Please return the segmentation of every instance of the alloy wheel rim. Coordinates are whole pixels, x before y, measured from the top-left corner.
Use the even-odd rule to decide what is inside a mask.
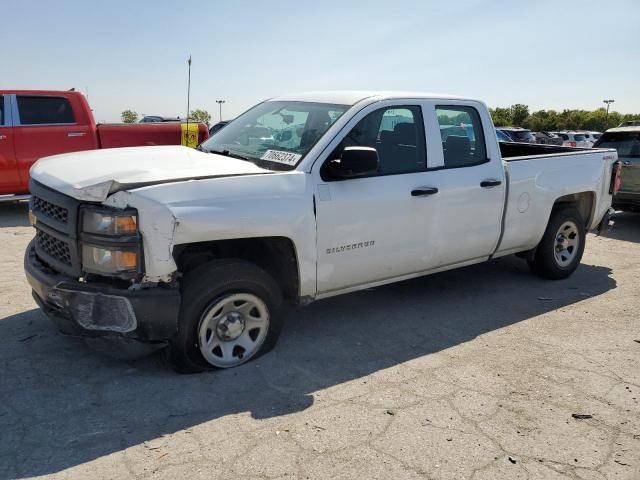
[[[566,267],[570,265],[576,256],[580,245],[579,231],[577,225],[572,221],[565,221],[559,228],[555,238],[554,255],[556,262],[560,267]]]
[[[236,366],[247,361],[256,354],[264,342],[269,326],[269,313],[266,304],[257,296],[247,293],[240,293],[230,295],[218,300],[205,310],[201,318],[198,329],[199,350],[207,362],[216,367],[225,368]]]

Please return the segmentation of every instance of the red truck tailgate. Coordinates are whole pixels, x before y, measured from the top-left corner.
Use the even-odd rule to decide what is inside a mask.
[[[140,146],[165,145],[180,145],[183,127],[180,123],[165,123],[116,124],[99,124],[97,127],[100,148],[110,148]],[[208,136],[208,130],[205,124],[200,123],[198,126],[198,143],[204,141]]]

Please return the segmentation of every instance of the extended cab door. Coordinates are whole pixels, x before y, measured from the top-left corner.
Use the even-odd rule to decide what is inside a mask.
[[[319,295],[426,270],[432,266],[432,251],[436,233],[432,226],[438,214],[438,200],[432,187],[433,173],[427,171],[425,136],[421,102],[407,100],[401,103],[387,101],[373,104],[354,116],[340,134],[329,146],[330,154],[314,164],[313,173],[316,182],[317,254],[317,287]],[[332,178],[328,166],[329,161],[340,156],[346,146],[367,146],[377,149],[380,163],[379,173],[362,178],[340,179]]]
[[[0,95],[0,195],[5,194],[20,193],[19,188],[20,184],[15,155],[13,131],[11,117],[11,97],[8,95]]]
[[[14,144],[17,158],[20,178],[23,185],[28,185],[30,167],[40,158],[52,155],[96,148],[96,142],[95,135],[90,125],[86,122],[84,112],[78,111],[80,102],[76,102],[75,110],[70,99],[63,96],[37,95],[22,95],[18,94],[15,98],[16,103],[14,124],[15,140]]]
[[[440,131],[432,143],[437,147],[432,155],[438,165],[433,183],[437,186],[440,210],[431,225],[435,232],[434,251],[434,267],[443,267],[457,263],[487,259],[494,251],[498,243],[501,231],[503,209],[505,204],[506,178],[492,123],[484,106],[470,102],[444,100],[431,102],[427,119],[432,130]]]

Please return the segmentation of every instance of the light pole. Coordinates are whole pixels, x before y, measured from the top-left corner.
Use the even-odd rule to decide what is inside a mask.
[[[605,129],[607,128],[608,116],[609,112],[610,104],[614,103],[615,100],[611,99],[606,99],[602,101],[607,105],[606,111],[605,124]]]
[[[216,100],[216,102],[219,106],[219,120],[222,121],[222,104],[226,103],[225,102],[225,100],[219,99],[221,100]]]

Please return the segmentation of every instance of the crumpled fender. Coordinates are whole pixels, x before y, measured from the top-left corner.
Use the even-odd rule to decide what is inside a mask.
[[[148,198],[136,195],[127,191],[120,191],[109,197],[103,204],[122,209],[129,207],[135,208],[141,213],[138,218],[139,224],[139,230],[142,236],[145,265],[145,276],[142,282],[169,282],[177,269],[172,253],[174,242],[174,235],[177,223],[175,216],[166,206]]]

